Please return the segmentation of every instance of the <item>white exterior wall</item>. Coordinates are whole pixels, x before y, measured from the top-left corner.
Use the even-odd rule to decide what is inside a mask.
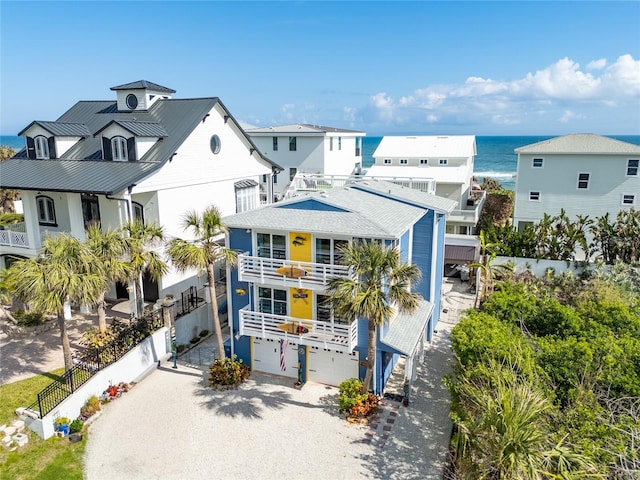
[[[155,137],[144,137],[142,138],[136,138],[136,151],[137,159],[141,159],[151,148],[159,139]]]
[[[200,122],[193,132],[178,149],[171,162],[166,163],[160,170],[134,187],[132,194],[173,189],[181,187],[194,187],[208,185],[213,189],[215,183],[227,181],[233,182],[244,179],[253,179],[259,182],[259,176],[271,173],[271,167],[258,161],[231,126],[232,122],[224,123],[221,113],[214,107],[204,122]],[[219,136],[221,144],[220,152],[215,156],[210,149],[210,137],[215,134]],[[217,193],[217,184],[215,198],[209,198],[208,203],[221,202],[222,193]],[[181,201],[189,207],[192,203],[190,194],[186,197],[182,197]],[[235,208],[227,213],[235,213]]]
[[[55,136],[56,154],[58,158],[62,156],[67,151],[80,140],[80,137],[63,137]]]
[[[514,211],[514,226],[523,221],[538,222],[546,212],[551,216],[558,215],[563,207],[570,219],[580,215],[588,215],[592,220],[608,212],[614,217],[620,210],[631,207],[622,205],[622,194],[634,194],[637,209],[640,201],[640,176],[626,176],[627,162],[633,156],[621,155],[561,155],[519,154],[516,182],[516,195]],[[579,173],[590,173],[589,188],[585,190],[577,188]],[[543,158],[543,167],[532,168],[532,158]],[[529,200],[529,193],[533,191],[540,192],[540,201]]]
[[[324,173],[328,175],[351,175],[355,168],[356,162],[362,167],[362,157],[355,157],[356,147],[356,137],[352,136],[348,137],[336,134],[330,134],[333,139],[333,151],[330,150],[330,140],[328,136],[325,140],[325,150]],[[338,149],[339,141],[341,137],[341,150]]]

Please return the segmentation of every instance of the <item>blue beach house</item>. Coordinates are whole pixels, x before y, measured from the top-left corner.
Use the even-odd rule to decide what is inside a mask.
[[[410,287],[423,296],[418,310],[410,315],[402,314],[390,319],[378,332],[374,393],[381,393],[396,363],[402,356],[406,357],[405,376],[414,379],[417,364],[438,323],[443,275],[445,226],[446,217],[456,205],[453,201],[386,182],[369,179],[352,182],[342,187],[306,194],[262,208],[225,217],[224,222],[228,225],[227,245],[240,253],[237,267],[228,272],[228,303],[232,329],[229,348],[254,370],[290,377],[301,383],[311,381],[336,386],[351,377],[363,378],[366,368],[367,342],[367,321],[359,318],[350,323],[334,316],[326,304],[326,285],[331,277],[351,275],[350,270],[341,264],[340,246],[359,240],[378,240],[399,249],[403,261],[418,265],[422,273],[422,281]]]

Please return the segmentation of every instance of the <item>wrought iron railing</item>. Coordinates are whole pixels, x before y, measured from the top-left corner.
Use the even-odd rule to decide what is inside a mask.
[[[75,358],[76,364],[38,394],[37,399],[28,409],[39,412],[40,418],[44,417],[84,384],[99,371],[116,362],[156,330],[164,325],[161,312],[152,312],[146,316],[127,324],[117,323],[112,326],[115,330],[113,339],[106,345],[99,347],[87,347]]]

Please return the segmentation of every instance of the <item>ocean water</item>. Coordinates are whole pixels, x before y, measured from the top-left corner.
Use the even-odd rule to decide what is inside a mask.
[[[517,148],[555,137],[553,136],[476,136],[477,153],[474,165],[474,174],[481,182],[484,177],[494,178],[502,183],[505,188],[515,189],[515,176],[517,165],[517,156],[514,151]],[[373,154],[381,140],[381,136],[373,137],[365,136],[362,144],[363,162],[363,167],[370,167],[373,163]],[[13,148],[17,151],[24,147],[24,138],[16,136],[0,136],[0,145],[5,145]],[[640,135],[607,135],[613,138],[630,143],[640,145]]]

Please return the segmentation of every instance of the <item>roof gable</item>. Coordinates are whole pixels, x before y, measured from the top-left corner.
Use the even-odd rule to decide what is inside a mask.
[[[348,210],[340,208],[325,202],[323,202],[315,198],[310,199],[306,199],[284,204],[276,204],[273,208],[288,209],[292,209],[307,210],[316,211],[339,212],[348,212]]]
[[[69,123],[45,121],[34,121],[17,134],[20,136],[24,135],[31,128],[36,125],[39,126],[48,132],[55,136],[82,137],[91,136],[91,133],[84,123]]]

